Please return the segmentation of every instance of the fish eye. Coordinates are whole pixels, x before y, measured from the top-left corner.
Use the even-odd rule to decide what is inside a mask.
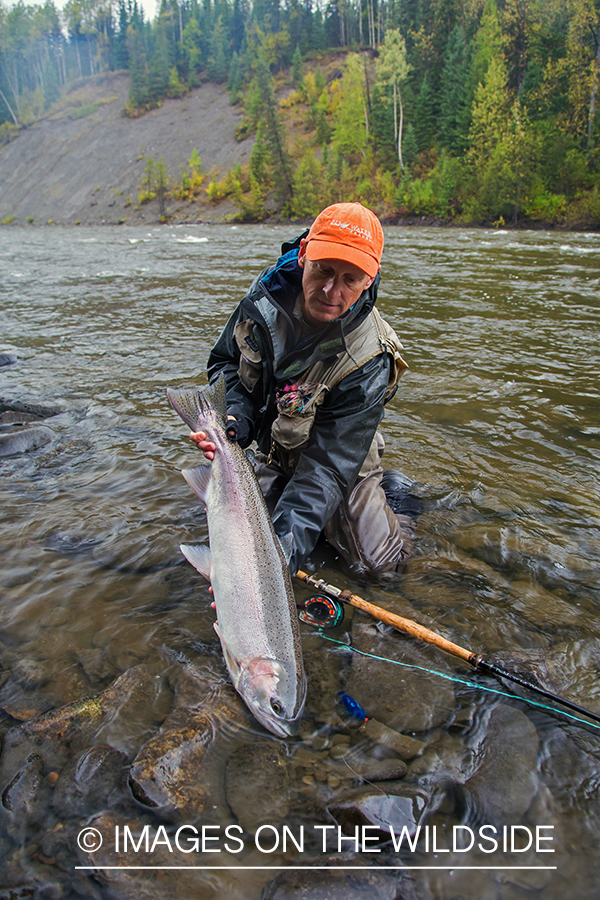
[[[282,715],[284,711],[283,705],[278,701],[274,699],[271,699],[270,704],[273,711],[278,715]]]

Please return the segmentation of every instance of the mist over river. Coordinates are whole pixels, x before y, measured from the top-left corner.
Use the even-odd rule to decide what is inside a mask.
[[[282,742],[262,729],[232,692],[215,631],[207,582],[181,557],[179,544],[208,543],[205,513],[179,471],[200,461],[183,425],[166,401],[165,388],[206,383],[205,364],[212,345],[255,274],[276,258],[280,244],[301,229],[281,226],[180,225],[145,228],[7,227],[0,229],[0,351],[17,359],[0,370],[0,435],[39,434],[28,450],[0,457],[0,897],[178,900],[323,900],[587,900],[600,895],[600,727],[545,707],[543,698],[475,673],[444,653],[347,611],[344,624],[322,634],[302,624],[309,696],[299,736]],[[410,475],[423,502],[415,556],[402,576],[372,581],[351,578],[326,547],[319,545],[307,568],[474,651],[535,676],[555,691],[600,714],[600,393],[600,234],[387,227],[378,308],[401,337],[409,367],[385,413],[385,465]],[[378,726],[414,739],[403,747],[350,717],[338,700],[344,689]],[[161,836],[149,846],[114,845],[125,834]],[[182,846],[181,825],[215,840]],[[103,841],[97,849],[80,836],[90,826]],[[312,593],[296,583],[298,603]],[[392,838],[406,829],[401,848]]]

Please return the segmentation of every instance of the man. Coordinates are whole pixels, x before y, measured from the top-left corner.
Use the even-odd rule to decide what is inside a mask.
[[[209,357],[208,372],[211,383],[222,372],[226,380],[228,416],[232,422],[226,433],[244,448],[256,439],[258,447],[256,471],[279,537],[293,534],[293,551],[289,566],[293,575],[313,549],[322,532],[355,573],[401,571],[412,548],[414,524],[406,479],[394,472],[383,473],[380,463],[384,439],[377,433],[385,402],[391,397],[406,366],[400,354],[401,343],[375,308],[383,241],[382,227],[375,214],[358,203],[339,203],[322,211],[308,232],[282,247],[282,257],[258,276],[225,327]],[[215,447],[201,431],[191,435],[208,459],[214,458]]]

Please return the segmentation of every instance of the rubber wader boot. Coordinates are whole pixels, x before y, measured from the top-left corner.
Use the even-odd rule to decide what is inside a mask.
[[[403,537],[403,544],[400,558],[396,570],[399,575],[403,572],[409,559],[413,555],[416,536],[416,521],[423,508],[422,500],[410,491],[414,484],[408,477],[399,472],[392,470],[384,470],[382,477],[381,484],[388,505],[397,518]]]
[[[421,499],[410,491],[415,485],[408,477],[399,472],[392,470],[384,470],[381,482],[381,486],[384,491],[388,505],[397,516],[410,516],[415,522],[424,507]]]

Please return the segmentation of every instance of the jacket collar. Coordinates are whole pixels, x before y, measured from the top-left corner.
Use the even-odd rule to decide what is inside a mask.
[[[365,319],[375,305],[380,277],[378,273],[371,287],[365,290],[350,310],[341,318],[309,334],[296,345],[292,316],[295,301],[302,288],[302,268],[297,264],[300,236],[291,248],[289,244],[282,247],[285,251],[275,265],[266,270],[256,279],[242,305],[245,314],[263,324],[270,337],[273,355],[275,377],[277,381],[296,377],[316,362],[334,358],[346,349],[345,337]]]

